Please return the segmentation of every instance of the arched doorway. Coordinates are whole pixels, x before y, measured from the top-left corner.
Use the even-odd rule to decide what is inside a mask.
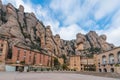
[[[99,68],[99,72],[102,72],[101,68],[100,70]]]
[[[110,71],[113,72],[114,72],[114,68],[111,68]]]
[[[105,68],[102,70],[105,72],[107,72],[107,69]]]

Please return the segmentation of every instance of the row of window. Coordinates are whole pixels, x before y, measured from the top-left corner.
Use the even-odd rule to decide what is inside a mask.
[[[30,50],[29,57],[29,62],[30,62],[36,63],[37,58],[36,60],[37,55],[35,54],[32,56],[31,57],[32,54]],[[40,53],[40,63],[42,63],[42,61],[45,62],[45,56],[47,55],[41,55]],[[18,49],[17,57],[17,61],[21,60],[20,59],[20,49]],[[28,51],[24,50],[23,62],[24,60],[25,62],[26,56],[26,52]],[[33,56],[33,60],[32,58]]]
[[[111,54],[110,53],[109,58],[108,64],[114,64],[115,63],[114,56],[115,55]],[[104,54],[102,57],[102,64],[107,64],[106,56]],[[118,57],[118,61],[116,62],[120,62],[120,52],[118,52],[117,57]]]

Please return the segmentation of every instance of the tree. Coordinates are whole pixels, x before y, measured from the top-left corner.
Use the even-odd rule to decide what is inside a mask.
[[[59,63],[58,58],[54,58],[54,66],[57,70],[60,69],[60,61]]]
[[[63,53],[61,57],[63,58],[65,64],[67,60],[65,53],[64,55]]]
[[[96,48],[92,47],[88,49],[89,53],[93,53],[92,54],[96,53],[100,53],[101,52],[101,48],[95,47]]]
[[[67,70],[68,68],[66,64],[63,64],[62,67],[63,70]]]

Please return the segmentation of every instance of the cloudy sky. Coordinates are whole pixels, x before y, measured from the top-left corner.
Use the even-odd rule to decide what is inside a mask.
[[[120,46],[120,0],[2,0],[3,4],[11,3],[16,7],[18,8],[21,3],[25,8],[25,12],[34,12],[37,18],[42,21],[46,25],[51,25],[51,27],[54,35],[55,34],[60,34],[61,38],[67,40],[75,39],[77,33],[80,33],[78,32],[85,34],[89,32],[91,30],[93,30],[100,34],[106,34],[107,36],[107,41],[113,43],[117,46]]]

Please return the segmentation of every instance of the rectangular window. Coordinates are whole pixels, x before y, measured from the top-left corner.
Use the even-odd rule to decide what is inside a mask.
[[[76,64],[73,65],[76,66]]]
[[[43,55],[43,63],[45,63],[45,55]]]
[[[40,55],[40,65],[41,63],[41,53]]]
[[[0,47],[3,47],[3,44],[1,42]]]
[[[34,58],[34,62],[36,65],[36,59],[37,55],[35,53]]]
[[[25,61],[26,56],[23,56],[23,61]]]
[[[3,47],[3,44],[1,44],[1,47]]]
[[[24,50],[24,53],[26,53],[26,50]]]
[[[31,56],[29,56],[29,62],[31,62]]]
[[[2,53],[2,48],[0,48],[0,56]]]
[[[18,49],[17,58],[17,60],[19,60],[20,54],[20,49]]]
[[[24,50],[24,56],[26,56],[26,50]]]
[[[31,52],[30,50],[29,58],[29,62],[31,62]]]

